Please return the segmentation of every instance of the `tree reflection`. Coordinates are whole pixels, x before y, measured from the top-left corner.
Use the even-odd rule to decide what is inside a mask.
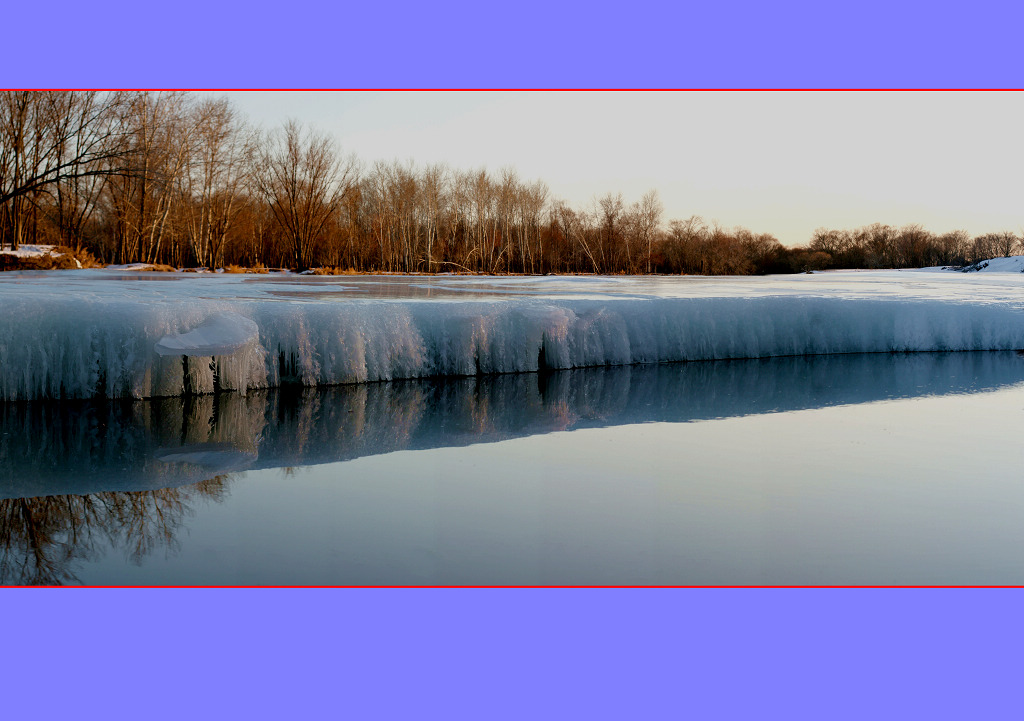
[[[110,548],[123,548],[127,560],[137,564],[157,549],[165,548],[169,554],[179,549],[176,535],[185,519],[194,515],[196,501],[221,501],[228,496],[227,476],[217,476],[188,486],[132,492],[101,492],[85,495],[64,495],[0,500],[0,583],[11,585],[58,585],[81,582],[73,570],[77,563],[98,559]]]

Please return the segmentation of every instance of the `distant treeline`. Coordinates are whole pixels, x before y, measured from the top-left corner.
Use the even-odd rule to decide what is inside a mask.
[[[510,167],[493,172],[393,161],[366,165],[340,152],[334,139],[292,122],[269,133],[255,129],[224,99],[204,98],[186,93],[5,91],[0,96],[0,245],[15,248],[22,243],[63,245],[107,263],[144,262],[174,266],[327,267],[365,272],[612,273],[760,274],[822,269],[960,265],[1016,250],[1019,240],[1012,232],[972,238],[962,230],[935,236],[917,225],[896,228],[878,224],[852,231],[818,230],[807,247],[786,248],[772,235],[706,223],[697,216],[665,223],[658,193],[652,190],[633,203],[611,192],[580,208],[553,197],[544,181],[523,179]]]

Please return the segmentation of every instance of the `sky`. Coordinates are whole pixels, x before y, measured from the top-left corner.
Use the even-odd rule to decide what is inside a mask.
[[[664,221],[698,215],[727,227],[741,226],[772,234],[787,245],[806,244],[817,227],[852,228],[877,222],[899,225],[918,223],[935,232],[964,228],[971,233],[1024,229],[1024,149],[1020,128],[1024,94],[1013,92],[332,92],[224,92],[253,123],[272,129],[291,118],[334,135],[343,151],[353,153],[367,166],[378,160],[413,160],[419,165],[442,161],[461,169],[515,167],[521,178],[545,180],[553,196],[579,207],[609,192],[621,192],[628,203],[637,200],[648,190],[657,189],[665,209]]]

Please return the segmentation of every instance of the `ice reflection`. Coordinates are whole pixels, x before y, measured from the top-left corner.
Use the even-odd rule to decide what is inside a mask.
[[[322,464],[396,451],[470,445],[565,430],[651,422],[684,422],[922,396],[993,390],[1024,381],[1024,360],[1013,352],[971,353],[861,354],[584,369],[546,373],[370,384],[313,389],[133,401],[28,402],[0,404],[0,499],[147,491],[195,483],[240,470]]]

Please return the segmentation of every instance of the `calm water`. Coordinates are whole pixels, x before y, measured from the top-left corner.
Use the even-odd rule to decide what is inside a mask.
[[[844,355],[627,367],[340,387],[304,392],[272,392],[126,402],[12,403],[0,405],[0,569],[3,583],[188,584],[1024,584],[1024,446],[1024,359],[1012,352]]]

